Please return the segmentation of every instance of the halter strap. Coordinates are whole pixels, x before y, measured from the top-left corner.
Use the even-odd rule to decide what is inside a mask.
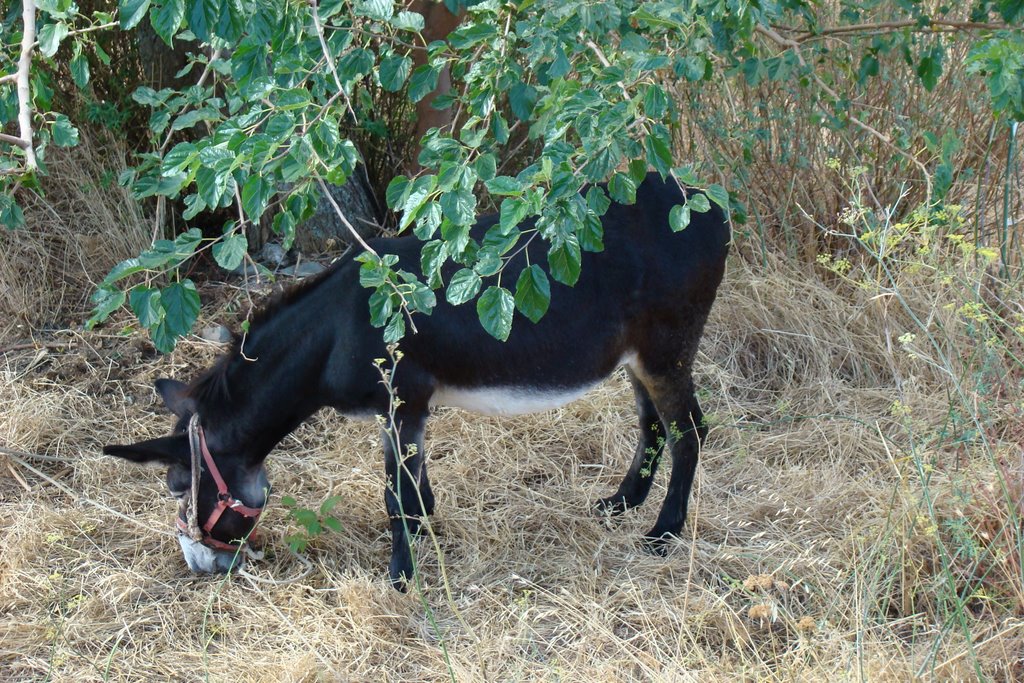
[[[191,462],[191,506],[183,501],[183,506],[190,508],[186,510],[187,521],[183,521],[179,515],[177,522],[177,527],[195,541],[214,548],[236,551],[245,543],[226,543],[211,537],[210,533],[225,511],[230,509],[245,517],[258,520],[264,509],[247,506],[232,496],[208,448],[198,414],[192,414],[188,427]],[[201,528],[198,519],[198,491],[202,467],[200,456],[218,488],[218,499],[215,507]]]

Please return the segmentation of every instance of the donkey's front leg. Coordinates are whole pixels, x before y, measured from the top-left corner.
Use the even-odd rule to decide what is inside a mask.
[[[413,558],[407,531],[414,533],[418,531],[423,516],[433,512],[434,501],[426,475],[424,463],[423,444],[427,411],[403,410],[395,415],[394,422],[386,422],[383,434],[386,478],[385,499],[386,509],[389,516],[392,539],[392,548],[389,566],[389,576],[394,586],[400,590],[406,590],[406,584],[413,576]]]
[[[634,390],[639,420],[640,436],[633,460],[627,472],[615,493],[596,502],[598,513],[610,515],[618,515],[629,509],[640,505],[646,500],[654,480],[666,441],[664,428],[656,407],[647,390],[636,376],[633,371],[627,368],[628,375]]]

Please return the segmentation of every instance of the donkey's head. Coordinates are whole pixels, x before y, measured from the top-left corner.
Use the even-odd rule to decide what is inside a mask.
[[[197,405],[184,383],[162,378],[155,383],[164,404],[179,418],[171,435],[127,445],[110,445],[103,448],[105,454],[141,463],[161,463],[167,465],[166,479],[169,490],[180,502],[177,520],[178,536],[187,564],[193,571],[207,573],[228,571],[239,561],[241,548],[255,527],[269,492],[269,485],[261,458],[254,458],[237,445],[229,442],[228,430],[203,430]]]

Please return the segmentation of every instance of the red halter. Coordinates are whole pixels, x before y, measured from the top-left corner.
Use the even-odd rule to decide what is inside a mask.
[[[262,507],[256,508],[247,506],[232,496],[207,447],[204,430],[199,423],[199,416],[194,413],[189,422],[188,431],[191,456],[191,468],[192,476],[191,499],[186,498],[181,501],[181,510],[187,514],[187,522],[179,515],[177,519],[177,528],[195,541],[209,547],[236,552],[244,546],[245,542],[226,543],[213,538],[210,533],[225,511],[229,509],[245,517],[258,521],[263,511]],[[218,498],[216,506],[200,529],[198,521],[198,487],[202,466],[199,461],[200,454],[218,489]]]

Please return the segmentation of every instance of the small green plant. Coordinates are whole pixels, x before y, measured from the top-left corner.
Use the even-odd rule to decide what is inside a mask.
[[[295,498],[288,496],[282,496],[282,505],[288,509],[290,518],[302,528],[298,532],[288,535],[285,539],[292,551],[299,553],[304,552],[311,542],[322,534],[327,529],[341,533],[344,529],[342,522],[330,513],[342,500],[342,496],[334,495],[324,500],[316,511],[299,506]]]

